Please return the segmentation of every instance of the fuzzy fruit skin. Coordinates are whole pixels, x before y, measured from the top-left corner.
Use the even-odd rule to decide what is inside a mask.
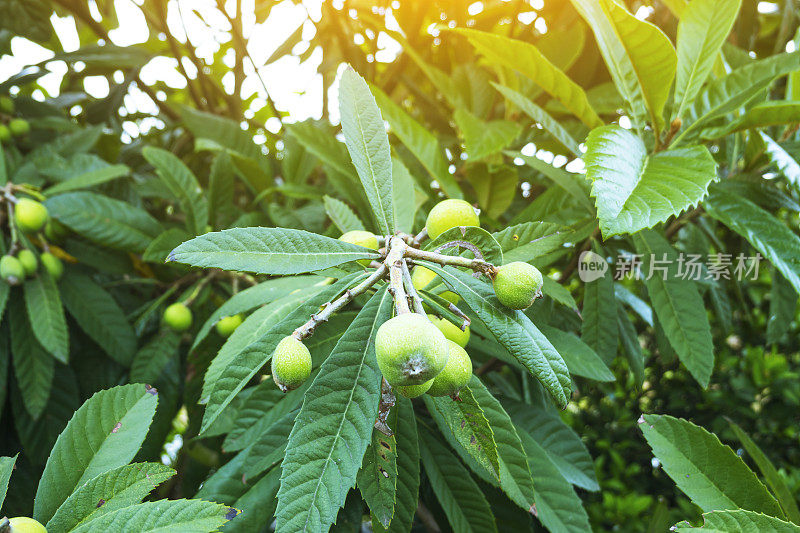
[[[403,396],[410,399],[415,398],[420,396],[429,390],[435,380],[429,380],[419,385],[399,386],[394,388],[393,390]]]
[[[13,119],[8,123],[8,127],[14,137],[21,137],[27,135],[30,131],[30,125],[27,120],[19,118]]]
[[[422,290],[428,286],[437,276],[433,271],[422,266],[417,266],[413,269],[412,276],[412,285],[418,290]],[[457,304],[459,300],[459,296],[450,290],[441,292],[438,296],[454,304]]]
[[[17,227],[22,231],[26,233],[34,233],[40,231],[46,224],[48,217],[47,208],[39,202],[28,198],[20,198],[15,205],[14,216]]]
[[[23,266],[27,277],[31,277],[35,274],[38,267],[38,261],[35,255],[31,250],[27,249],[23,249],[18,252],[17,257],[20,262]]]
[[[163,316],[164,322],[173,330],[177,332],[182,332],[188,330],[191,326],[193,317],[190,309],[185,304],[178,302],[176,302],[167,307]]]
[[[370,232],[359,230],[354,230],[345,233],[339,237],[341,241],[357,245],[373,250],[378,250],[378,241],[376,236]],[[364,267],[368,267],[370,263],[370,259],[365,259],[356,261]]]
[[[459,345],[452,341],[448,341],[449,355],[447,363],[445,367],[440,374],[436,376],[431,387],[427,392],[432,396],[450,396],[455,397],[462,388],[468,384],[472,374],[472,363],[470,358],[466,351]]]
[[[271,360],[271,371],[274,382],[284,392],[298,388],[309,378],[312,368],[312,360],[310,352],[303,342],[290,335],[282,339],[276,347]]]
[[[14,101],[10,98],[6,96],[0,96],[0,112],[7,114],[11,114],[15,111],[15,106]]]
[[[238,314],[221,318],[215,325],[216,330],[219,335],[225,338],[229,337],[242,322],[243,318],[241,314]]]
[[[46,252],[41,254],[40,258],[41,262],[45,269],[52,278],[56,280],[60,279],[63,273],[64,267],[62,261],[58,257],[48,252]]]
[[[387,382],[394,387],[400,386],[419,385],[433,378],[444,368],[448,356],[447,341],[442,333],[423,315],[409,313],[396,316],[382,324],[376,335],[375,343],[376,355],[379,367]]]
[[[26,517],[15,517],[9,519],[10,533],[47,533],[46,528],[40,523],[32,518]]]
[[[507,307],[520,310],[530,307],[538,296],[540,296],[543,283],[542,273],[535,267],[527,263],[519,262],[512,262],[498,268],[493,281],[494,291],[499,301]]]
[[[0,277],[10,285],[16,285],[22,282],[25,277],[25,269],[20,260],[13,256],[5,255],[0,260]]]
[[[3,124],[0,124],[0,145],[9,143],[12,138],[11,132],[7,126]]]
[[[438,203],[430,212],[426,221],[426,228],[430,239],[434,239],[449,229],[460,226],[480,226],[479,218],[472,206],[467,202],[463,200],[453,199],[449,199]]]
[[[443,334],[446,338],[462,347],[466,346],[470,337],[470,330],[468,325],[464,331],[445,318],[440,318],[432,314],[428,314],[429,319]]]

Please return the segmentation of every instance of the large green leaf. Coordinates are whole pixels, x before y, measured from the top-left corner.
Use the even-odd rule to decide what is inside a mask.
[[[130,168],[125,165],[119,165],[110,165],[104,166],[98,169],[91,170],[82,174],[48,188],[43,192],[48,197],[74,190],[92,187],[130,174]]]
[[[714,187],[705,206],[709,214],[746,239],[755,248],[765,256],[796,290],[800,294],[800,238],[783,223],[771,214],[748,199]]]
[[[357,484],[363,498],[370,510],[373,520],[377,519],[383,527],[389,527],[393,517],[395,508],[398,477],[397,464],[397,448],[395,435],[386,435],[374,428],[372,434],[372,440],[366,452],[360,469],[357,476]],[[397,418],[395,409],[394,418],[390,412],[389,420],[394,421],[396,426]]]
[[[505,86],[492,82],[492,85],[508,100],[516,106],[524,113],[539,124],[559,142],[573,154],[577,157],[582,156],[578,143],[568,131],[553,117],[523,94]]]
[[[328,216],[336,227],[343,233],[355,230],[359,230],[363,231],[365,229],[363,223],[347,204],[339,200],[326,195],[323,198],[324,207]]]
[[[486,416],[493,431],[499,458],[500,487],[504,490],[511,500],[524,510],[529,511],[534,503],[534,487],[525,451],[519,437],[518,432],[508,414],[501,404],[486,388],[477,376],[473,376],[469,384],[469,388]]]
[[[145,211],[128,203],[89,192],[72,192],[48,198],[46,205],[51,216],[55,218],[76,232],[99,244],[122,251],[140,253],[144,251],[153,239],[163,231],[158,221]]]
[[[153,489],[176,473],[172,468],[158,463],[137,463],[126,465],[107,471],[88,481],[69,496],[46,524],[49,531],[70,531],[81,523],[90,521],[112,511],[140,503]]]
[[[480,489],[467,470],[442,442],[438,436],[434,436],[428,429],[420,426],[420,450],[422,462],[433,490],[443,509],[453,530],[461,533],[496,532],[497,528],[491,509]]]
[[[420,482],[420,463],[419,440],[413,406],[411,400],[398,396],[396,400],[396,406],[390,414],[388,425],[394,431],[397,449],[397,476],[395,506],[391,524],[388,528],[384,528],[381,523],[373,518],[372,529],[377,533],[389,532],[394,533],[408,533],[411,529],[413,520],[418,504],[418,494]]]
[[[616,357],[619,339],[617,326],[617,316],[609,311],[610,304],[614,301],[614,281],[610,272],[606,272],[606,274],[584,284],[584,297],[582,307],[581,340],[589,346],[603,361],[608,366]],[[595,249],[598,257],[604,258],[603,250],[595,245]]]
[[[61,298],[69,313],[86,333],[113,359],[125,366],[130,365],[137,346],[136,336],[123,311],[110,294],[86,275],[68,271],[60,282]]]
[[[627,92],[643,100],[652,124],[657,132],[661,129],[663,122],[663,110],[671,89],[676,70],[677,58],[676,53],[669,39],[657,26],[637,18],[615,0],[602,0],[601,4],[628,60],[604,56],[607,62],[612,59],[620,69],[621,81],[628,86]],[[626,68],[630,64],[631,70]]]
[[[436,239],[425,243],[424,249],[432,251],[437,249],[449,243],[456,243],[460,241],[471,244],[479,249],[484,260],[493,264],[498,265],[503,264],[503,251],[494,236],[484,229],[477,226],[458,226],[442,232]],[[454,249],[459,254],[467,248],[459,246],[443,248],[440,251],[446,254],[453,254]],[[469,256],[475,255],[470,249]],[[435,285],[425,285],[432,287]]]
[[[639,426],[652,450],[667,474],[673,479],[677,486],[705,511],[743,509],[783,517],[780,507],[761,482],[732,449],[722,444],[716,436],[685,420],[664,415],[643,415],[639,422]]]
[[[302,230],[279,228],[252,227],[248,228],[234,228],[202,235],[180,245],[170,253],[168,260],[200,267],[213,267],[229,270],[253,272],[259,274],[286,275],[320,270],[360,259],[375,259],[380,256],[377,252],[352,244]]]
[[[390,146],[380,111],[367,84],[352,68],[347,68],[341,76],[339,86],[339,106],[342,128],[349,153],[359,176],[382,235],[394,234],[395,226],[393,203],[392,166]]]
[[[451,198],[463,198],[463,194],[454,178],[449,171],[449,165],[439,141],[433,133],[410,116],[387,95],[375,86],[370,87],[379,106],[392,131],[422,165],[432,179],[436,181],[444,193]],[[424,189],[429,190],[429,186]]]
[[[711,71],[714,63],[723,44],[734,23],[739,11],[741,0],[693,0],[683,12],[678,26],[677,53],[678,57],[675,92],[676,116],[681,117],[686,109],[692,104]]]
[[[103,515],[93,520],[83,523],[71,531],[75,533],[93,533],[99,531],[135,531],[139,533],[159,533],[169,531],[178,531],[182,533],[207,533],[215,531],[226,522],[236,516],[236,510],[220,504],[199,500],[168,500],[164,499],[125,507]]]
[[[430,413],[442,431],[448,430],[453,435],[455,442],[459,445],[494,478],[499,478],[499,463],[497,446],[495,442],[493,431],[481,407],[468,387],[464,387],[459,394],[460,401],[454,401],[449,397],[438,397],[422,396]]]
[[[777,271],[773,269],[772,280],[770,291],[770,297],[769,318],[767,322],[767,333],[766,335],[767,343],[772,344],[778,342],[781,337],[788,331],[795,316],[798,300],[798,293],[790,283]]]
[[[0,506],[2,506],[6,496],[9,481],[13,471],[17,457],[16,455],[13,457],[0,457]]]
[[[414,180],[410,172],[401,159],[397,157],[392,157],[393,198],[395,223],[397,231],[408,233],[413,233],[414,218],[417,210],[417,201]]]
[[[698,95],[693,104],[692,110],[695,120],[681,134],[675,141],[675,145],[683,138],[688,137],[712,121],[736,110],[750,101],[767,87],[778,77],[800,68],[800,51],[789,54],[780,54],[749,63],[734,70],[725,76],[710,81]]]
[[[754,106],[739,118],[719,127],[706,129],[700,135],[705,139],[717,139],[739,131],[778,125],[792,124],[800,121],[800,102],[777,100],[762,103]]]
[[[461,296],[469,307],[487,327],[505,349],[527,368],[532,375],[538,379],[560,407],[565,407],[570,395],[571,381],[567,367],[563,359],[547,339],[522,311],[511,310],[499,303],[490,285],[452,267],[443,268],[430,264],[424,265],[437,273],[450,288]]]
[[[9,326],[11,337],[11,352],[16,380],[19,385],[22,399],[26,410],[34,420],[39,418],[48,403],[55,371],[55,362],[53,358],[37,341],[33,333],[21,300],[22,299],[9,301]]]
[[[571,112],[589,127],[597,127],[603,123],[591,106],[583,89],[552,63],[532,44],[503,36],[470,29],[455,29],[454,31],[464,35],[476,49],[491,62],[517,71],[536,83],[551,96],[560,102]]]
[[[89,480],[105,472],[126,464],[134,457],[146,435],[156,409],[157,395],[156,390],[140,384],[131,384],[97,392],[77,410],[65,429],[59,436],[48,460],[40,480],[34,504],[34,518],[41,522],[47,522],[72,492]]]
[[[575,334],[542,324],[537,326],[562,356],[571,374],[598,381],[610,382],[615,380],[615,376],[604,362],[591,347],[586,344]]]
[[[284,457],[288,438],[293,426],[297,412],[290,412],[270,426],[248,449],[244,467],[247,477],[254,477],[271,468],[281,461]]]
[[[283,277],[271,279],[250,287],[235,294],[213,312],[206,321],[198,332],[192,345],[192,349],[197,347],[221,318],[247,312],[281,298],[299,289],[305,288],[323,280],[317,276],[295,276],[293,277]]]
[[[800,163],[777,142],[762,131],[758,131],[759,134],[766,148],[765,152],[781,173],[790,183],[796,186],[800,185]]]
[[[639,387],[643,386],[644,376],[644,357],[637,333],[634,325],[622,304],[617,301],[617,317],[619,329],[620,340],[628,362],[631,371],[635,379],[635,383]]]
[[[484,214],[492,218],[500,217],[508,208],[514,200],[517,194],[517,184],[519,180],[518,174],[514,168],[506,165],[476,164],[466,167],[466,178],[474,188],[477,201]]]
[[[27,281],[24,285],[24,297],[31,328],[36,338],[43,348],[59,361],[66,363],[69,356],[69,339],[65,317],[58,288],[53,278],[48,275],[41,275]]]
[[[591,530],[586,512],[583,508],[581,501],[568,481],[564,479],[548,456],[543,447],[527,433],[520,433],[521,441],[527,453],[528,459],[534,483],[535,507],[534,511],[541,522],[550,531],[577,533]]]
[[[290,437],[282,467],[281,486],[278,493],[277,530],[305,531],[326,531],[336,519],[338,509],[343,506],[348,492],[353,485],[370,439],[380,396],[380,374],[375,357],[374,337],[381,324],[391,317],[393,300],[384,287],[376,293],[362,309],[324,363],[306,395]]]
[[[703,522],[701,526],[694,527],[684,522],[678,524],[670,529],[680,533],[702,532],[711,533],[800,533],[800,526],[767,515],[745,510],[733,510],[729,511],[713,511],[702,515]]]
[[[226,525],[224,530],[226,533],[233,532],[247,533],[257,531],[265,525],[271,522],[277,503],[276,495],[280,484],[280,468],[274,468],[260,479],[233,503],[234,508],[242,512],[234,518],[232,522]]]
[[[169,363],[177,354],[181,338],[180,335],[170,330],[166,330],[158,333],[137,351],[132,361],[129,377],[129,382],[151,384],[160,377]]]
[[[574,235],[574,231],[570,228],[556,224],[536,221],[537,222],[526,222],[510,226],[492,235],[500,245],[504,253],[504,262],[508,263],[516,261],[529,262],[537,258],[560,248],[564,243],[569,242]]]
[[[705,196],[710,183],[716,176],[716,163],[706,147],[695,146],[659,152],[649,156],[642,140],[631,132],[615,125],[609,125],[591,131],[586,141],[587,149],[584,159],[586,166],[586,177],[592,184],[592,195],[596,200],[597,214],[604,239],[618,234],[633,233],[658,224],[696,204]]]
[[[186,229],[195,234],[205,233],[205,228],[208,221],[208,204],[201,188],[196,178],[189,168],[175,155],[165,150],[150,146],[142,149],[142,155],[155,168],[158,175],[169,191],[178,201],[186,217]]]
[[[713,370],[714,362],[714,352],[710,326],[702,298],[694,281],[690,279],[682,279],[679,275],[679,255],[661,235],[653,231],[644,231],[634,235],[634,242],[638,253],[642,254],[643,264],[642,269],[649,297],[656,315],[671,345],[684,365],[701,386],[707,387]]]
[[[785,480],[759,446],[751,439],[747,433],[736,424],[729,420],[731,428],[741,443],[744,448],[758,467],[782,508],[786,517],[793,522],[800,524],[800,510],[797,505],[795,498]]]
[[[535,440],[542,448],[544,452],[552,463],[566,480],[587,490],[594,491],[600,490],[592,458],[578,434],[556,414],[542,406],[532,405],[504,398],[502,403],[514,422],[520,434],[525,433]]]
[[[476,161],[499,152],[508,146],[520,134],[521,128],[515,122],[503,120],[485,121],[474,115],[467,110],[459,107],[454,114],[454,119],[463,137],[466,151],[471,161]]]

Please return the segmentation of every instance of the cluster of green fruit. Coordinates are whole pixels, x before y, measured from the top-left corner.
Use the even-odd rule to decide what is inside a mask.
[[[472,373],[472,362],[465,349],[470,336],[469,326],[458,327],[445,318],[408,312],[399,314],[382,324],[376,335],[375,348],[378,365],[384,377],[397,393],[410,398],[422,395],[457,397],[459,392],[470,380]],[[538,269],[528,263],[514,262],[493,269],[489,272],[496,295],[501,304],[514,309],[526,309],[542,294],[543,278]],[[311,375],[312,359],[308,349],[298,337],[291,335],[281,339],[274,352],[271,363],[271,370],[274,381],[284,391],[299,387]],[[426,222],[427,235],[433,240],[452,227],[479,226],[479,218],[472,206],[463,200],[444,200],[431,210]],[[339,238],[343,241],[377,250],[379,243],[377,236],[365,231],[349,231]],[[412,273],[412,284],[418,290],[428,287],[436,277],[436,273],[417,264]],[[455,305],[460,298],[450,290],[439,295]],[[367,260],[359,260],[365,268],[371,263]]]
[[[163,320],[166,325],[174,331],[179,332],[187,331],[191,327],[193,320],[193,315],[188,305],[183,302],[176,302],[167,307],[163,315]],[[236,315],[226,316],[221,318],[216,322],[215,327],[216,331],[221,337],[226,338],[230,336],[242,323],[244,319],[243,314],[234,314]]]
[[[25,137],[30,131],[30,125],[27,120],[20,118],[13,118],[13,114],[15,110],[15,105],[13,100],[7,96],[0,96],[0,145],[9,143],[15,138]]]
[[[25,278],[32,277],[37,273],[39,261],[51,277],[57,280],[61,277],[64,267],[60,259],[48,250],[40,254],[38,260],[34,252],[26,248],[21,248],[15,255],[11,254],[4,255],[0,260],[0,277],[10,285],[16,285],[22,283]],[[14,211],[13,224],[22,232],[28,234],[35,234],[43,230],[48,222],[48,213],[46,207],[38,201],[27,198],[19,198],[14,205]]]

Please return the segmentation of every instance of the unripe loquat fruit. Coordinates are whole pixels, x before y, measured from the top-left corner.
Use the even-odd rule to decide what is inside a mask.
[[[339,237],[341,241],[357,245],[373,250],[378,250],[378,241],[376,236],[369,232],[361,230],[354,230],[345,233]],[[360,264],[365,267],[369,266],[371,260],[367,259],[364,259],[356,261]]]
[[[6,96],[0,96],[0,112],[7,114],[11,114],[15,111],[15,106],[14,102],[10,97]]]
[[[0,124],[0,145],[7,144],[11,141],[12,135],[10,130],[5,124]]]
[[[241,314],[235,314],[237,315],[227,316],[222,318],[216,323],[215,328],[219,335],[225,338],[229,337],[241,324],[243,322],[243,318]]]
[[[32,518],[26,517],[15,517],[9,519],[10,533],[47,533],[46,528],[39,522]]]
[[[437,276],[433,271],[425,267],[417,265],[419,266],[414,267],[411,278],[413,286],[418,290],[422,290],[430,285],[431,283]],[[458,295],[450,290],[441,292],[438,296],[455,305],[460,299]]]
[[[303,342],[291,335],[283,338],[276,347],[271,359],[271,371],[274,382],[284,392],[298,388],[309,378],[312,368],[312,360],[310,352]]]
[[[376,355],[379,367],[387,382],[394,387],[414,385],[419,385],[433,378],[444,368],[448,356],[447,341],[442,333],[424,315],[409,313],[396,316],[382,324],[376,335],[375,343]]]
[[[543,278],[541,272],[535,267],[525,262],[513,262],[497,268],[493,281],[494,291],[499,301],[507,307],[520,310],[528,308],[540,296],[543,285]]]
[[[452,341],[448,341],[449,356],[447,363],[442,371],[434,378],[433,383],[427,393],[432,396],[450,396],[455,398],[460,390],[469,383],[472,373],[472,363],[470,358],[464,348]]]
[[[428,391],[432,385],[435,380],[432,379],[418,385],[398,386],[393,389],[397,393],[407,398],[415,398],[420,396]]]
[[[449,229],[460,226],[479,226],[479,218],[474,209],[469,203],[463,200],[453,199],[450,199],[437,203],[430,212],[426,221],[426,228],[430,239],[434,239]]]
[[[440,318],[429,313],[428,317],[431,322],[441,331],[446,338],[462,347],[466,346],[470,337],[470,329],[468,325],[463,331],[457,326],[445,318]]]
[[[17,257],[20,262],[23,266],[26,276],[29,277],[33,276],[35,274],[38,267],[38,261],[35,255],[31,250],[27,249],[22,249],[17,253]]]
[[[16,285],[21,283],[25,277],[25,269],[20,260],[13,256],[9,255],[4,255],[0,260],[0,276],[4,281],[10,285]]]
[[[30,131],[30,125],[28,121],[20,118],[9,120],[8,127],[11,133],[15,137],[21,137],[27,135]]]
[[[184,304],[180,302],[176,302],[167,307],[163,316],[164,323],[173,330],[177,332],[182,332],[188,330],[191,326],[193,317],[190,309]]]
[[[41,203],[35,200],[28,198],[21,198],[16,203],[14,207],[14,217],[17,227],[22,231],[26,233],[35,233],[41,230],[45,225],[48,218],[48,212],[46,207]]]
[[[45,252],[40,255],[40,260],[45,269],[52,278],[56,280],[60,279],[63,273],[64,267],[62,261],[57,257],[51,253]]]

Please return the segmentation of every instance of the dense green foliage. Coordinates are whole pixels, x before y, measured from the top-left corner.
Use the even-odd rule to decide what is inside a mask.
[[[51,531],[282,531],[408,531],[667,531],[800,531],[799,375],[800,209],[800,11],[792,0],[628,0],[437,2],[324,2],[306,7],[309,18],[266,58],[254,57],[253,43],[294,1],[220,2],[183,12],[176,1],[148,0],[130,5],[149,27],[141,44],[116,47],[114,30],[127,24],[111,1],[0,0],[0,55],[17,59],[11,45],[28,38],[54,55],[0,83],[0,457],[0,516],[32,516]],[[300,121],[273,101],[261,65],[300,61],[321,76],[322,117]],[[143,81],[143,70],[153,61],[174,60],[181,84]],[[178,31],[185,17],[215,32],[212,54]],[[470,359],[451,369],[435,359],[452,348],[444,336],[464,346]],[[51,20],[74,24],[80,48],[66,52]],[[91,98],[84,87],[98,76],[109,84],[107,97]],[[394,315],[415,317],[400,332],[379,334]],[[55,94],[48,94],[45,74],[66,71]]]

